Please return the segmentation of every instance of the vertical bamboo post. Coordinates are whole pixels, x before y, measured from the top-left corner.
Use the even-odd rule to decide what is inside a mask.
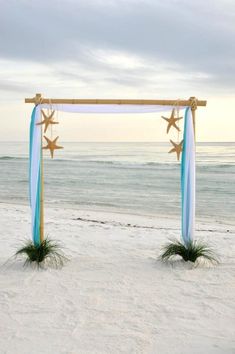
[[[197,101],[196,97],[190,97],[189,102],[190,100],[191,106],[192,118],[193,122],[194,138],[194,161],[196,161],[196,121],[196,117]],[[196,178],[194,174],[194,192],[193,201],[192,203],[194,204],[193,209],[193,226],[192,233],[191,237],[193,238],[195,231],[195,219],[196,215],[195,208],[196,190]],[[195,163],[194,169],[195,167],[195,172],[194,172],[196,175],[196,162]]]
[[[193,124],[194,132],[194,138],[196,138],[196,125],[195,127],[196,121],[195,123],[196,113],[195,115],[196,111],[195,113],[196,110],[192,108],[191,107],[192,113]]]
[[[44,239],[44,168],[43,149],[43,127],[41,124],[41,155],[40,174],[41,181],[40,198],[40,243],[42,243]],[[37,105],[41,103],[42,96],[40,95],[42,94],[36,94],[35,99],[35,104]]]
[[[197,99],[194,97],[190,97],[189,101],[191,102],[191,108],[193,123],[194,133],[194,137],[196,141],[196,118],[195,120],[196,116],[197,103]]]
[[[40,243],[42,243],[44,239],[44,165],[42,143],[42,127],[41,130],[41,181],[40,206]]]

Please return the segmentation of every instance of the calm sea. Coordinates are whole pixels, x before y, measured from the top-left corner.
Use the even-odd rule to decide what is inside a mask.
[[[174,154],[167,154],[170,147],[168,143],[63,143],[64,150],[55,151],[55,160],[48,159],[48,152],[45,153],[45,198],[47,203],[57,207],[68,207],[85,209],[117,211],[148,215],[180,215],[180,166]],[[197,143],[196,194],[196,213],[198,218],[206,218],[228,223],[235,224],[234,214],[235,208],[235,143]],[[0,143],[0,202],[28,204],[28,143]]]

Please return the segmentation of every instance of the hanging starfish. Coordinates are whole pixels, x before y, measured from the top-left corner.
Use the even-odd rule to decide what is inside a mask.
[[[168,122],[167,131],[167,135],[170,129],[172,125],[174,127],[179,131],[180,131],[179,127],[176,124],[176,122],[182,119],[184,117],[181,117],[175,118],[175,108],[173,108],[171,114],[170,118],[167,118],[163,116],[161,117]]]
[[[50,124],[56,124],[60,123],[58,122],[53,121],[54,117],[53,116],[55,112],[56,111],[52,111],[52,112],[48,117],[42,109],[41,111],[44,118],[44,120],[39,123],[36,124],[39,125],[45,124],[44,131],[45,134],[47,130],[47,129]]]
[[[174,147],[167,153],[169,153],[176,152],[177,156],[177,160],[179,161],[180,155],[182,151],[183,140],[178,144],[174,142],[171,139],[170,141]]]
[[[63,149],[63,147],[61,146],[56,145],[57,139],[60,137],[58,136],[53,140],[48,139],[45,135],[44,138],[45,138],[47,142],[47,146],[44,146],[43,149],[48,149],[50,150],[51,158],[55,157],[54,156],[54,150],[59,149]]]

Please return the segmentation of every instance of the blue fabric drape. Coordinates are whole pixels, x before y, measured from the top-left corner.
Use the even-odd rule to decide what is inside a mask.
[[[194,236],[195,220],[195,144],[193,123],[191,110],[190,107],[187,107],[185,112],[184,119],[184,137],[182,157],[181,164],[181,191],[182,207],[181,211],[182,219],[182,238],[185,245],[192,241]]]

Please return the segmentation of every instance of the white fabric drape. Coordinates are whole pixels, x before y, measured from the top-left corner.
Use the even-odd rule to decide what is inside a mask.
[[[29,185],[31,213],[31,217],[32,237],[35,245],[40,244],[40,236],[39,232],[40,226],[40,204],[41,182],[41,175],[40,171],[41,167],[41,128],[36,124],[40,122],[41,114],[40,107],[36,106],[33,111],[31,116],[30,133],[30,162],[29,181],[30,181]]]
[[[98,114],[96,113],[105,114],[107,113],[112,114],[119,113],[117,114],[140,113],[156,113],[154,112],[172,111],[172,106],[145,105],[108,104],[52,104],[39,104],[40,109],[50,109],[58,111],[76,113],[86,113],[93,114],[91,113]]]

